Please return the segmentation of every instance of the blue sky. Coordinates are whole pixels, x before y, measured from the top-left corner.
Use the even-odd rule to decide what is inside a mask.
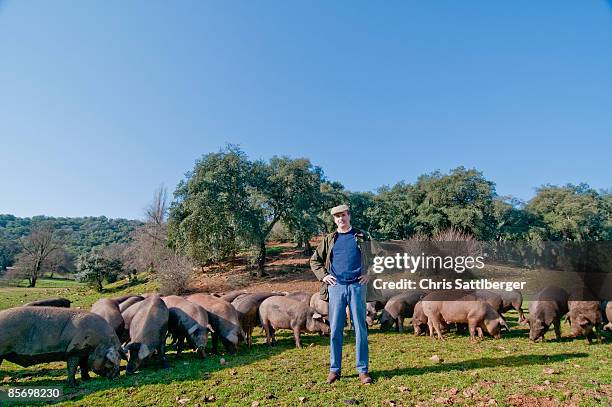
[[[497,185],[497,193],[529,199],[538,185],[586,182],[596,188],[612,188],[612,12],[608,1],[550,1],[474,2],[248,1],[129,1],[13,1],[0,1],[0,212],[18,215],[140,217],[155,188],[163,182],[171,191],[199,157],[231,143],[240,145],[251,158],[269,158],[275,154],[309,158],[324,169],[328,179],[341,181],[348,189],[366,191],[402,180],[413,182],[418,175],[438,169],[445,172],[459,165],[478,168]]]

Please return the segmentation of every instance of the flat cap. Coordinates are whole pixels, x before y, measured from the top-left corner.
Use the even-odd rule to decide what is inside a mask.
[[[344,211],[349,211],[349,209],[348,205],[344,204],[341,205],[333,207],[330,211],[331,215],[336,215],[334,214],[340,213]]]

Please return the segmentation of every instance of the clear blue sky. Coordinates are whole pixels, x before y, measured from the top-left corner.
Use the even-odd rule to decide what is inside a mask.
[[[140,217],[155,188],[164,182],[171,192],[200,155],[217,150],[229,142],[240,145],[251,158],[269,158],[275,154],[309,158],[322,167],[329,179],[341,181],[348,189],[366,191],[402,180],[413,182],[419,174],[439,169],[444,172],[459,165],[478,168],[497,185],[498,194],[530,199],[538,185],[586,182],[596,188],[612,188],[612,12],[607,1],[391,1],[387,2],[333,1],[0,1],[0,212],[18,215]]]

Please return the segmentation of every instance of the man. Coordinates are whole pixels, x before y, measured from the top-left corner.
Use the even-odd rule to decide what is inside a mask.
[[[341,370],[343,335],[346,314],[345,311],[348,304],[355,331],[356,347],[356,365],[360,381],[364,384],[370,384],[372,380],[368,373],[368,336],[366,321],[366,285],[369,279],[362,268],[362,252],[361,243],[368,239],[364,233],[352,227],[349,209],[348,205],[340,205],[331,209],[331,214],[337,227],[336,231],[327,235],[319,245],[310,260],[311,269],[322,283],[321,294],[322,299],[329,301],[330,341],[330,372],[326,382],[332,383],[340,378]]]

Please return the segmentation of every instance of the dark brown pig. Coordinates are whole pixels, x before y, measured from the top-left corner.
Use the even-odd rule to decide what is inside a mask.
[[[266,334],[266,342],[270,347],[276,343],[275,335],[275,330],[280,329],[288,329],[293,330],[296,347],[301,349],[300,333],[305,331],[312,332],[320,332],[326,334],[330,331],[329,326],[323,321],[323,317],[308,305],[284,296],[273,296],[264,300],[260,306],[259,310],[262,326]]]
[[[122,313],[127,309],[133,305],[139,302],[144,300],[144,297],[140,296],[132,296],[127,299],[119,303],[120,312]]]
[[[258,312],[260,304],[267,298],[277,295],[284,295],[274,292],[260,292],[240,296],[233,300],[231,304],[232,304],[238,313],[241,326],[246,335],[246,343],[250,348],[252,345],[252,334],[254,327],[260,324],[260,321]]]
[[[133,318],[137,313],[143,301],[138,301],[123,311],[121,313],[124,323],[125,329],[127,333],[126,338],[122,339],[123,342],[129,340],[129,330],[131,322]],[[120,306],[121,310],[121,303]]]
[[[600,343],[604,342],[601,335],[602,316],[600,310],[600,301],[591,294],[578,296],[571,294],[568,300],[568,312],[567,319],[571,326],[571,337],[576,337],[582,335],[586,337],[589,343],[592,343],[591,335],[593,334],[593,328],[595,328],[595,335]]]
[[[530,327],[529,337],[532,342],[540,339],[544,340],[544,335],[553,323],[557,340],[561,340],[560,323],[561,318],[568,312],[568,301],[569,295],[564,289],[553,286],[547,286],[534,295],[533,299],[529,303],[528,310],[529,314],[526,320]]]
[[[213,329],[212,336],[212,349],[213,353],[218,353],[218,342],[221,341],[226,349],[230,354],[234,354],[238,351],[238,343],[246,337],[241,327],[238,313],[232,305],[226,301],[211,295],[198,293],[188,296],[186,299],[201,306],[207,311],[209,322]]]
[[[102,317],[115,331],[120,340],[127,340],[127,334],[124,321],[119,308],[117,301],[109,298],[104,298],[95,302],[92,306],[90,311]]]
[[[500,314],[504,313],[503,312],[503,299],[499,293],[487,290],[476,290],[472,292],[476,297],[492,306],[492,308]]]
[[[184,340],[187,340],[192,349],[196,350],[200,357],[205,357],[205,352],[208,335],[208,331],[210,327],[208,319],[208,313],[204,308],[179,296],[172,295],[161,298],[169,309],[169,320],[168,329],[170,334],[176,339],[177,345],[177,355],[181,353],[184,346]]]
[[[388,300],[381,314],[379,322],[382,331],[388,331],[395,323],[397,332],[403,332],[404,328],[404,319],[412,317],[413,315],[415,305],[427,294],[423,291],[408,291],[395,295]]]
[[[151,295],[138,304],[138,311],[133,317],[129,326],[129,331],[130,341],[126,347],[125,351],[128,355],[128,364],[126,370],[126,374],[133,374],[141,365],[144,361],[155,353],[158,355],[164,368],[169,367],[165,355],[165,343],[168,327],[169,311],[162,299],[157,295]]]
[[[434,330],[439,339],[444,339],[442,333],[442,328],[444,323],[467,323],[470,335],[470,340],[475,340],[476,331],[482,338],[482,331],[485,330],[492,336],[498,340],[501,336],[501,327],[507,327],[506,323],[496,310],[492,308],[490,304],[481,300],[473,294],[435,292],[429,294],[422,299],[422,308],[424,313],[427,317],[430,336],[434,337]]]
[[[0,363],[5,359],[21,366],[25,366],[56,361],[67,361],[68,384],[74,387],[76,368],[80,367],[82,380],[88,380],[90,369],[99,375],[115,379],[119,374],[120,358],[123,353],[118,339],[112,327],[98,315],[81,310],[50,307],[17,307],[0,312]]]
[[[65,298],[58,297],[56,298],[52,298],[34,301],[26,304],[23,306],[43,306],[60,307],[69,308],[71,303],[71,301]]]
[[[136,296],[133,294],[128,294],[123,296],[112,298],[114,300],[119,304],[120,304],[130,298]]]
[[[526,323],[524,313],[522,309],[523,298],[520,291],[509,291],[502,290],[498,291],[492,291],[501,296],[502,300],[502,308],[501,312],[504,313],[512,309],[516,310],[519,315],[518,322],[522,324]]]
[[[221,295],[218,297],[230,303],[235,299],[240,296],[248,294],[249,293],[245,290],[235,290]]]

